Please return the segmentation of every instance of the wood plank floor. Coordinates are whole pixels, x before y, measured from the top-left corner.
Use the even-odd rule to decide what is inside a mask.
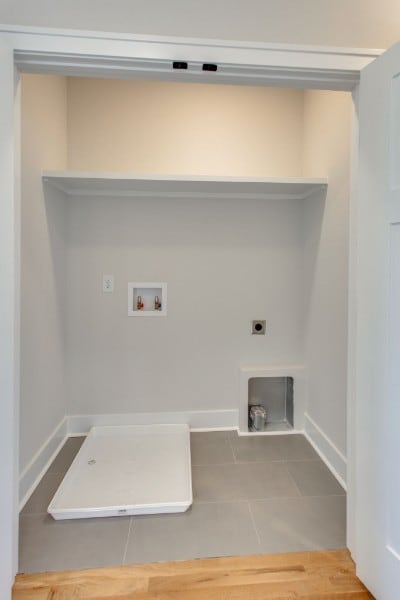
[[[239,557],[217,558],[75,571],[22,575],[17,575],[12,600],[266,600],[294,600],[299,599],[322,600],[365,600],[373,598],[356,577],[354,565],[347,550]]]

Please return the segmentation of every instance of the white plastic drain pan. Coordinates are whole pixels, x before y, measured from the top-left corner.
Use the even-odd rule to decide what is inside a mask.
[[[56,519],[68,519],[181,512],[187,510],[192,503],[192,494],[190,448],[190,434],[188,425],[147,425],[145,426],[128,426],[96,427],[92,428],[51,502],[47,511]]]

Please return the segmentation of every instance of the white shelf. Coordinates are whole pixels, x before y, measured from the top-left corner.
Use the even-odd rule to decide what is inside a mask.
[[[172,176],[140,175],[125,173],[103,173],[46,171],[42,173],[43,182],[63,192],[69,196],[157,197],[170,198],[204,198],[283,199],[287,198],[296,199],[304,199],[316,191],[326,189],[328,180],[324,178],[264,178],[185,176]]]

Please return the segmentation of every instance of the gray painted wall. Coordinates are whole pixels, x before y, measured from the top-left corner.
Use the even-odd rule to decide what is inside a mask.
[[[43,168],[62,169],[66,167],[67,136],[66,101],[66,82],[64,78],[25,75],[22,79],[22,187],[21,308],[21,394],[20,417],[20,472],[25,468],[65,414],[65,307],[66,228],[65,205],[60,195],[55,194],[49,203],[44,196],[41,175]]]
[[[291,200],[274,201],[141,199],[83,198],[69,202],[68,277],[68,414],[234,409],[238,407],[238,381],[239,365],[297,363],[301,360],[302,306],[298,299],[302,285],[302,242],[301,219],[302,203]],[[127,318],[127,285],[128,281],[164,281],[168,283],[168,315],[164,318]],[[251,319],[267,319],[269,333],[265,336],[250,336]],[[115,290],[114,294],[104,294],[101,289],[102,273],[115,274]]]
[[[351,94],[315,91],[307,91],[305,95],[304,144],[304,172],[325,173],[329,181],[326,199],[317,196],[305,201],[304,213],[305,255],[305,281],[307,285],[305,312],[305,359],[309,381],[308,414],[346,457],[347,312],[348,290],[349,181],[350,167],[350,128]]]
[[[289,201],[82,198],[68,201],[68,301],[67,314],[68,414],[234,409],[238,407],[238,370],[241,365],[298,362],[301,358],[303,312],[297,297],[301,288],[302,256],[301,202]],[[129,81],[112,81],[74,78],[68,81],[68,160],[70,169],[187,174],[297,176],[302,170],[303,92],[296,90]],[[164,281],[168,283],[168,317],[159,319],[127,318],[127,283],[131,281]],[[251,319],[267,319],[268,335],[260,338],[249,335]],[[103,295],[101,285],[103,273],[115,274],[115,293]]]

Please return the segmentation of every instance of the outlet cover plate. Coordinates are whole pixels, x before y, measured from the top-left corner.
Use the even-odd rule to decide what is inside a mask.
[[[108,293],[114,292],[114,276],[112,275],[103,275],[103,287],[102,285],[103,292]]]
[[[266,329],[266,320],[253,320],[252,323],[252,335],[265,335]]]

